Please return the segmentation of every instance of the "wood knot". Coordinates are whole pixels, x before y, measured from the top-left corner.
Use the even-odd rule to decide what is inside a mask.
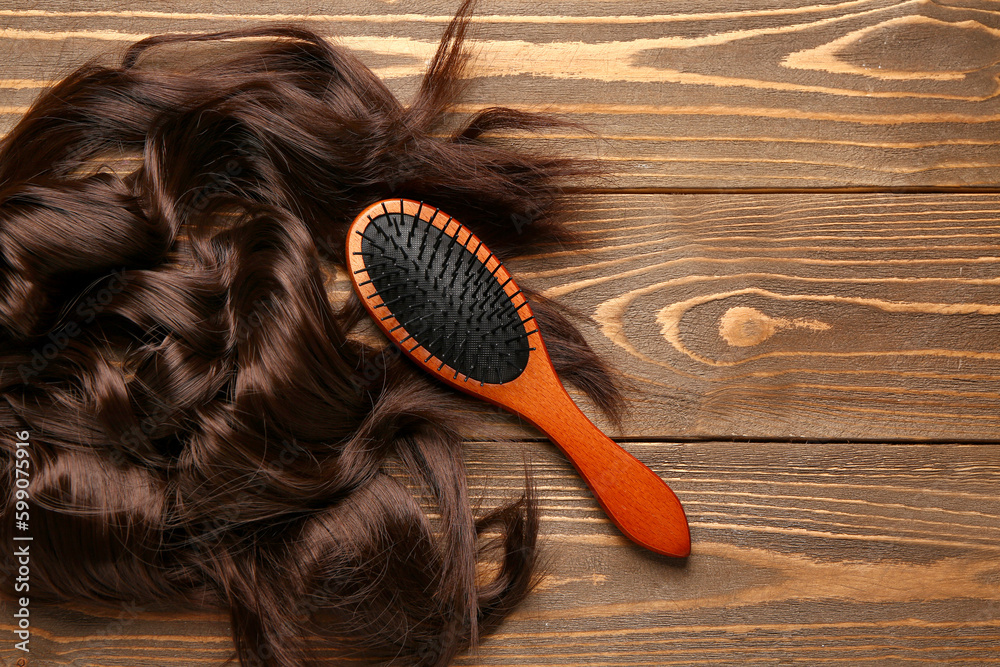
[[[819,331],[831,329],[831,325],[814,319],[799,318],[791,319],[770,317],[761,311],[751,307],[740,306],[728,309],[720,318],[719,329],[720,336],[731,346],[742,347],[755,346],[767,340],[779,330],[787,328],[803,328]]]

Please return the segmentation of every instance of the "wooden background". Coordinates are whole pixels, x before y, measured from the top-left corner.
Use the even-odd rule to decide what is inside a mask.
[[[521,282],[575,307],[588,338],[631,380],[629,420],[614,436],[667,480],[684,502],[691,521],[694,553],[683,563],[635,549],[614,531],[566,462],[536,433],[496,416],[498,432],[516,433],[520,447],[469,442],[472,491],[492,499],[519,483],[524,452],[533,462],[543,504],[543,530],[551,574],[523,607],[463,665],[986,665],[1000,662],[1000,100],[1000,3],[984,0],[849,0],[810,5],[801,0],[750,2],[484,1],[478,11],[476,77],[459,112],[495,103],[559,112],[596,132],[549,132],[539,147],[606,160],[611,177],[580,184],[579,246],[559,248],[509,267]],[[169,0],[138,5],[118,0],[6,0],[0,10],[0,131],[9,128],[43,87],[85,60],[151,33],[215,29],[268,20],[299,21],[352,47],[405,98],[458,2]],[[222,615],[70,606],[33,610],[32,666],[221,666],[232,650]],[[0,667],[20,657],[3,639]],[[11,614],[3,612],[0,633],[10,636]]]

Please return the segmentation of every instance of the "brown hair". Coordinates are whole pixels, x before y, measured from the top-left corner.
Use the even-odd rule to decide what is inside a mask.
[[[425,378],[399,355],[350,334],[364,316],[355,298],[333,305],[327,294],[329,264],[343,265],[344,229],[363,206],[390,195],[427,200],[465,222],[505,259],[566,236],[556,220],[566,197],[560,183],[588,168],[576,162],[515,151],[483,136],[495,129],[537,129],[559,121],[499,107],[482,110],[454,132],[444,132],[449,107],[460,91],[465,57],[461,47],[473,2],[466,0],[447,29],[412,104],[404,107],[375,75],[348,52],[297,26],[269,26],[210,34],[153,36],[129,47],[118,66],[85,65],[42,95],[0,145],[0,533],[3,595],[12,596],[15,500],[15,432],[31,433],[32,599],[218,606],[230,610],[237,656],[244,665],[325,665],[308,647],[325,646],[328,654],[388,664],[442,665],[500,622],[531,588],[538,517],[529,481],[521,499],[477,513],[468,497],[456,409],[463,400]],[[554,304],[536,298],[534,309],[558,370],[612,414],[621,403],[616,385],[578,332]],[[236,39],[214,49],[212,62],[177,64],[165,45]]]

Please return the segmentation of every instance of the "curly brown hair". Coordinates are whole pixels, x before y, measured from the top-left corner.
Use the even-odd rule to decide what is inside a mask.
[[[539,520],[529,480],[522,498],[479,513],[468,497],[457,411],[463,399],[433,383],[398,355],[352,334],[364,315],[355,297],[335,304],[327,293],[330,266],[343,265],[344,230],[364,205],[392,195],[431,201],[464,221],[504,259],[567,235],[558,222],[566,200],[565,179],[591,169],[578,161],[530,154],[482,136],[496,129],[532,130],[560,123],[554,118],[502,108],[484,109],[451,133],[443,130],[463,81],[464,39],[473,2],[466,0],[447,29],[412,104],[404,105],[351,53],[298,26],[266,26],[218,33],[155,36],[130,46],[116,67],[87,63],[41,96],[0,145],[0,480],[0,540],[11,545],[15,513],[23,506],[33,517],[32,599],[214,606],[230,610],[237,656],[244,665],[325,665],[344,657],[383,664],[442,665],[498,624],[531,588]],[[558,370],[612,414],[620,405],[620,395],[607,370],[558,307],[538,297],[534,309]],[[31,498],[16,495],[14,433],[31,433]],[[204,62],[176,61],[167,45],[220,42]],[[13,555],[0,554],[2,594],[13,596]]]

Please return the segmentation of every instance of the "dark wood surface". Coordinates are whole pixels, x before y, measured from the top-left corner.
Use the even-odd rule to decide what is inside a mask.
[[[625,443],[627,448],[661,475],[684,501],[691,522],[693,553],[684,564],[633,547],[607,522],[570,466],[548,444],[469,443],[472,495],[491,501],[517,493],[525,452],[531,464],[543,509],[543,535],[550,576],[477,655],[461,658],[459,665],[540,665],[953,664],[993,664],[1000,641],[1000,499],[996,492],[1000,468],[995,446],[972,444],[809,444],[657,441]],[[71,606],[36,610],[35,665],[112,666],[221,665],[230,650],[227,621],[220,615],[169,612],[127,608],[103,610]],[[0,654],[13,664],[9,647]],[[0,631],[10,630],[4,618]]]
[[[507,435],[524,441],[514,446],[469,442],[472,492],[490,501],[516,492],[526,451],[542,500],[548,576],[523,607],[463,665],[986,665],[1000,662],[1000,166],[1000,9],[995,2],[774,1],[721,7],[710,2],[510,2],[483,2],[477,17],[480,59],[462,111],[498,103],[558,111],[596,131],[548,133],[538,147],[603,159],[613,175],[583,184],[575,220],[581,241],[508,265],[519,282],[570,305],[589,340],[631,381],[629,418],[614,436],[677,491],[691,521],[693,555],[684,563],[639,550],[616,534],[567,462],[538,433],[492,412],[493,426],[476,437]],[[332,2],[172,0],[138,8],[109,0],[7,2],[0,6],[0,129],[8,129],[43,86],[83,61],[149,33],[214,29],[275,18],[300,21],[354,48],[405,96],[455,6],[456,2]],[[87,667],[219,666],[232,652],[223,615],[175,610],[66,607],[34,607],[31,665]],[[0,614],[0,666],[15,665],[10,612]]]
[[[578,131],[553,131],[542,144],[557,150],[601,157],[610,164],[612,177],[592,186],[651,188],[955,187],[997,185],[1000,160],[1000,98],[998,94],[1000,14],[989,0],[959,0],[944,3],[867,0],[816,3],[782,0],[724,6],[702,0],[614,2],[597,0],[532,2],[500,0],[482,3],[476,21],[480,54],[465,108],[498,103],[557,112],[591,127],[600,137]],[[298,21],[353,48],[398,90],[410,91],[457,3],[453,0],[381,2],[261,0],[249,6],[241,0],[174,0],[136,5],[114,0],[7,0],[0,9],[0,79],[0,122],[9,127],[42,86],[88,58],[122,49],[129,41],[160,32],[213,30],[269,20]]]
[[[996,440],[1000,424],[1000,203],[996,195],[938,194],[820,194],[724,195],[640,195],[581,197],[575,228],[583,239],[579,247],[554,248],[531,259],[512,262],[510,269],[527,285],[593,318],[588,333],[615,366],[633,380],[632,416],[625,435],[646,437],[757,438]]]

